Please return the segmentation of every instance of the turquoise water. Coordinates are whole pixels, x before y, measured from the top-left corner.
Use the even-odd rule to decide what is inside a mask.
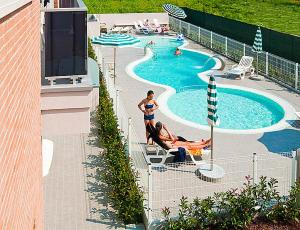
[[[177,93],[170,97],[168,101],[168,107],[173,113],[188,121],[203,125],[207,125],[207,94],[206,96],[207,84],[198,77],[197,74],[211,69],[215,64],[214,60],[202,54],[190,51],[183,50],[183,55],[179,56],[174,56],[175,48],[183,44],[174,40],[154,37],[142,38],[139,46],[144,47],[151,39],[156,43],[151,48],[154,54],[152,58],[136,66],[134,72],[140,77],[149,81],[173,87]],[[284,111],[281,106],[269,98],[250,92],[242,90],[218,87],[218,115],[221,121],[219,128],[240,130],[255,129],[267,127],[275,124],[284,117]]]

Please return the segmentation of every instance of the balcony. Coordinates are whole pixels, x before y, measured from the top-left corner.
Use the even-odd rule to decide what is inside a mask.
[[[42,6],[41,15],[41,41],[42,72],[41,81],[42,87],[41,92],[42,128],[43,135],[50,135],[76,133],[88,133],[90,126],[90,113],[94,110],[98,103],[98,89],[99,75],[97,63],[93,60],[88,58],[87,51],[87,9],[81,0],[52,0],[47,4]]]

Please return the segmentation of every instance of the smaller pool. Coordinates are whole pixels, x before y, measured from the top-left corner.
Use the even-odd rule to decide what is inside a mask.
[[[239,130],[256,129],[268,127],[277,123],[284,117],[284,110],[274,101],[266,97],[256,94],[247,92],[242,90],[225,88],[218,88],[218,115],[221,121],[218,127],[225,129],[232,129]],[[206,99],[207,93],[206,88],[201,89],[192,89],[179,92],[170,97],[167,103],[170,110],[175,114],[185,120],[193,122],[202,125],[207,125],[207,103]]]

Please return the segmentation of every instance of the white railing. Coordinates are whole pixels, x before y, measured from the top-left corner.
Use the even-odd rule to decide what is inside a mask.
[[[169,17],[169,22],[170,28],[174,31],[183,33],[187,37],[194,41],[198,42],[202,45],[219,53],[237,62],[245,55],[252,56],[254,59],[254,64],[256,68],[257,58],[257,54],[251,51],[252,47],[243,43],[237,41],[205,29],[172,17]],[[300,71],[299,64],[280,57],[267,52],[263,52],[258,54],[258,69],[259,73],[271,79],[297,91],[300,92]]]
[[[192,200],[197,197],[204,198],[212,195],[216,192],[222,192],[234,188],[241,188],[245,182],[245,177],[249,176],[253,179],[253,183],[257,182],[260,176],[265,176],[274,178],[278,180],[278,191],[283,195],[287,195],[293,183],[297,177],[296,172],[297,166],[295,158],[289,153],[284,153],[280,155],[268,154],[250,154],[245,156],[227,153],[221,157],[217,157],[213,162],[223,168],[225,172],[225,176],[220,180],[215,183],[209,182],[197,173],[199,166],[187,161],[182,163],[154,164],[150,164],[147,160],[147,154],[139,136],[137,136],[135,122],[128,116],[123,103],[115,86],[112,71],[109,70],[109,65],[102,61],[102,72],[109,95],[112,101],[115,114],[118,119],[119,128],[124,141],[127,145],[129,158],[132,164],[133,170],[138,176],[138,186],[142,189],[144,196],[145,223],[147,223],[147,229],[152,229],[152,224],[154,225],[162,219],[162,209],[168,207],[174,216],[178,214],[178,205],[181,197],[185,196]],[[209,162],[209,156],[203,156],[203,162]]]
[[[248,156],[232,157],[234,156],[222,157],[217,157],[214,162],[214,163],[223,168],[225,172],[225,176],[217,182],[212,183],[198,173],[199,165],[192,164],[191,162],[175,163],[166,164],[162,166],[157,166],[151,170],[150,176],[152,177],[151,184],[152,199],[150,207],[152,211],[152,222],[157,222],[163,218],[162,211],[163,208],[168,207],[171,212],[171,216],[177,216],[178,214],[180,198],[184,195],[190,201],[197,197],[201,199],[214,195],[214,193],[223,192],[236,188],[238,189],[242,188],[244,183],[246,183],[246,176],[250,176],[252,184],[258,182],[261,176],[265,176],[268,178],[275,178],[278,182],[278,186],[277,191],[282,195],[288,195],[293,181],[295,180],[294,169],[293,165],[295,161],[293,159],[280,156],[264,155],[259,154],[255,155],[249,154]]]

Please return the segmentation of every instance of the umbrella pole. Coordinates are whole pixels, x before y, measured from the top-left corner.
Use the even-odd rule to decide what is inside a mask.
[[[257,53],[257,78],[258,76],[258,51]]]
[[[211,154],[210,167],[211,172],[213,169],[213,127],[211,124]]]
[[[115,86],[116,72],[116,48],[114,48],[114,77],[113,75],[114,79],[114,84]]]

